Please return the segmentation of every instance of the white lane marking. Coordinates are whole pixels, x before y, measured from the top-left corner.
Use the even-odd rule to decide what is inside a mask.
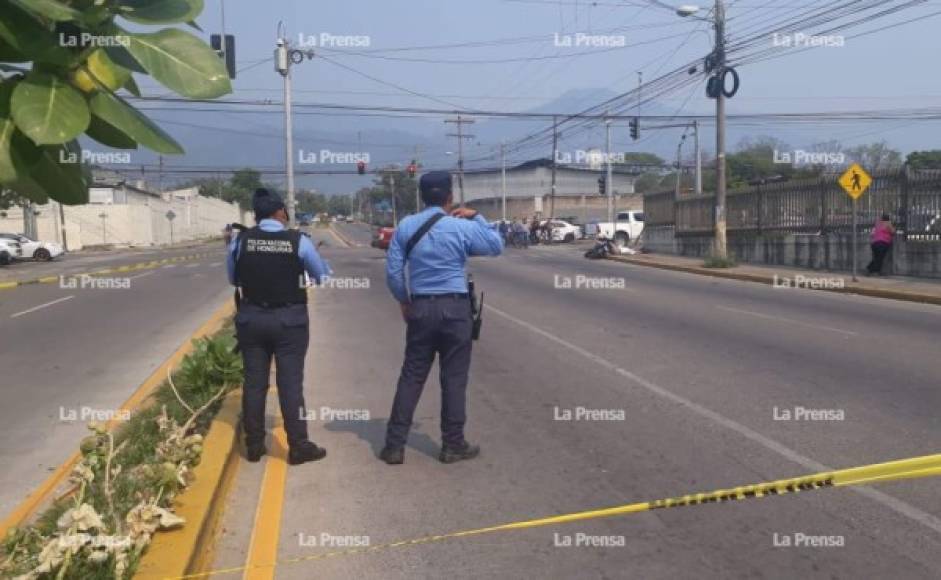
[[[140,278],[154,274],[154,270],[152,270],[127,278],[130,280],[132,280]]]
[[[11,315],[11,318],[16,318],[45,308],[74,298],[74,295],[70,295],[65,297],[46,303],[40,305],[21,312],[16,313]]]
[[[194,268],[199,266],[201,264],[199,263],[191,263],[193,264],[188,264],[184,267],[189,268]]]
[[[839,333],[850,336],[857,336],[858,332],[849,331],[832,327],[818,325],[788,318],[771,315],[745,310],[719,305],[717,305],[717,308],[728,311],[757,317],[775,321],[804,326],[817,329]]]
[[[210,264],[209,263],[209,267],[218,267],[222,265],[222,262],[214,262]]]
[[[177,266],[177,264],[169,264],[162,266],[163,269],[167,269],[176,268]]]
[[[784,445],[748,427],[699,404],[674,393],[623,368],[589,351],[571,343],[551,333],[515,317],[488,304],[486,308],[496,314],[582,356],[644,388],[654,394],[685,407],[692,412],[731,430],[783,457],[814,472],[834,471],[835,469],[804,456]],[[908,503],[875,489],[863,487],[850,487],[851,490],[941,534],[941,518],[928,513]]]

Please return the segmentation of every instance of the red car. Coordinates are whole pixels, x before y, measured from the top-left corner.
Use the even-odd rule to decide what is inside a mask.
[[[371,247],[387,250],[391,242],[395,229],[390,227],[381,227],[376,231],[376,235],[371,243]]]

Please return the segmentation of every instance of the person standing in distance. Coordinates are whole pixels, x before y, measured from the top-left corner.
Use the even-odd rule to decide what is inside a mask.
[[[257,225],[239,234],[229,246],[227,265],[229,281],[241,290],[240,307],[235,319],[238,340],[242,351],[244,371],[242,410],[247,460],[256,463],[265,453],[265,408],[272,356],[275,360],[278,395],[289,446],[288,462],[293,466],[326,457],[326,450],[309,441],[303,392],[304,363],[309,341],[309,326],[305,272],[318,283],[331,273],[309,238],[297,230],[286,230],[289,220],[284,204],[278,194],[259,188],[253,195],[253,208]]]
[[[445,464],[475,458],[481,449],[465,441],[466,393],[471,356],[473,321],[465,268],[468,256],[497,256],[503,251],[503,243],[499,233],[475,210],[464,208],[453,209],[452,178],[446,170],[424,174],[420,181],[421,198],[426,206],[424,210],[401,221],[392,239],[387,257],[386,275],[388,288],[399,303],[407,326],[405,355],[387,428],[386,441],[379,458],[389,464],[404,463],[404,449],[417,405],[436,355],[439,359],[442,400],[441,416],[442,448],[438,459]]]

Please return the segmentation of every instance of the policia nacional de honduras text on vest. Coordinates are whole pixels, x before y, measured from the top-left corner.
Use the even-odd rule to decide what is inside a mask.
[[[295,230],[288,230],[273,232],[265,232],[257,226],[241,234],[236,271],[236,277],[239,285],[242,289],[242,301],[266,308],[275,308],[295,304],[307,304],[307,296],[303,264],[299,256],[301,233]]]

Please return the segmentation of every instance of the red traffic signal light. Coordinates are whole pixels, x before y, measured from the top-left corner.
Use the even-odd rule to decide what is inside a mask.
[[[366,170],[366,163],[363,161],[359,161],[357,164],[357,171],[359,175],[364,175]]]

